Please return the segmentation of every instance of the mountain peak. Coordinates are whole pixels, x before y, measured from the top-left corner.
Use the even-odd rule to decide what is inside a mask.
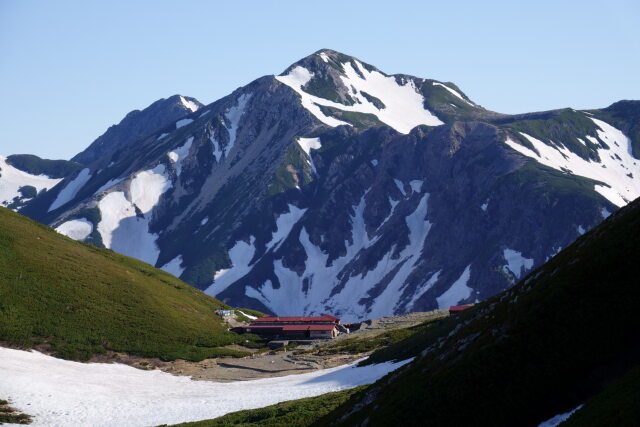
[[[134,110],[130,112],[116,125],[109,127],[105,133],[100,136],[86,149],[72,158],[71,160],[83,164],[89,164],[109,152],[114,152],[126,145],[130,144],[166,125],[198,110],[203,106],[197,99],[177,94],[166,98],[161,98],[142,110]]]

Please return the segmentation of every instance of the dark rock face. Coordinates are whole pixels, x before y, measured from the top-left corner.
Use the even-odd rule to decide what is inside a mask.
[[[81,165],[75,162],[63,160],[55,160],[43,159],[37,156],[28,154],[15,154],[7,157],[6,162],[18,169],[33,175],[45,175],[51,178],[64,178],[72,174],[80,169]]]
[[[144,110],[122,121],[128,125],[108,130],[110,144],[94,144],[87,150],[94,159],[81,170],[32,200],[21,212],[53,226],[85,236],[84,240],[145,260],[172,273],[228,303],[280,314],[315,314],[330,312],[349,320],[429,309],[482,300],[510,286],[622,205],[621,191],[636,195],[640,168],[624,149],[634,143],[612,126],[633,130],[635,113],[629,108],[580,112],[569,109],[515,116],[489,112],[468,99],[455,85],[403,75],[387,76],[368,65],[334,51],[323,50],[296,63],[281,76],[261,78],[194,113],[151,126]],[[404,133],[394,128],[407,115],[420,124]],[[398,93],[416,108],[394,104],[387,93]],[[126,127],[145,134],[137,139],[125,132]]]
[[[146,136],[164,126],[198,110],[203,105],[193,98],[174,95],[166,99],[161,99],[142,110],[135,110],[126,115],[121,122],[110,127],[104,134],[99,137],[86,149],[72,158],[71,161],[83,164],[89,164],[101,157],[108,155]]]

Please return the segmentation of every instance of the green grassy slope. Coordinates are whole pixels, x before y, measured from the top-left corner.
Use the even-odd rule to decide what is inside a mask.
[[[474,425],[510,426],[533,425],[574,408],[600,393],[640,362],[640,343],[638,337],[637,307],[640,303],[640,264],[636,261],[640,250],[640,201],[636,201],[612,216],[597,228],[583,236],[515,287],[457,316],[445,319],[432,327],[374,355],[378,361],[417,355],[417,361],[384,378],[353,397],[318,424],[360,425],[366,422],[370,425],[416,425],[426,422],[433,426]]]
[[[0,208],[0,342],[25,348],[46,342],[58,357],[85,360],[95,354],[111,350],[167,359],[183,358],[193,360],[222,355],[238,355],[243,353],[220,347],[234,343],[242,343],[246,339],[228,331],[226,325],[213,311],[226,305],[166,273],[142,262],[102,249],[73,241],[44,226],[4,208]]]
[[[320,396],[284,402],[262,408],[234,412],[215,419],[181,424],[177,426],[192,427],[212,427],[223,426],[264,427],[268,426],[273,427],[279,426],[300,427],[311,425],[314,421],[330,412],[348,399],[355,393],[365,388],[365,385],[357,388],[324,394]]]
[[[611,426],[624,427],[630,427],[640,425],[640,365],[631,370],[621,379],[586,403],[581,409],[575,412],[561,427],[607,427]]]

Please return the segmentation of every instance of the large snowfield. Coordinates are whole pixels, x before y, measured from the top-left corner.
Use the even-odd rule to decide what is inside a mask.
[[[193,421],[218,417],[230,412],[267,406],[283,401],[314,396],[371,383],[408,362],[388,363],[359,367],[354,364],[302,374],[274,378],[226,383],[194,381],[187,377],[174,376],[160,371],[146,371],[120,364],[81,363],[59,359],[36,352],[0,348],[0,397],[9,400],[13,406],[33,416],[33,426],[145,426]]]

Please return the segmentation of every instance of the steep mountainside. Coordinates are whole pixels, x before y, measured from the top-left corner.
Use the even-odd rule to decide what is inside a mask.
[[[638,383],[639,351],[637,308],[640,303],[639,266],[636,257],[640,250],[640,201],[635,201],[609,218],[511,289],[458,315],[445,319],[431,329],[373,355],[374,362],[416,356],[416,360],[384,378],[352,398],[318,425],[420,425],[445,426],[476,425],[511,426],[534,426],[559,414],[564,414],[583,404],[583,408],[576,413],[574,425],[638,425],[637,392],[632,389]]]
[[[112,154],[119,149],[128,145],[170,123],[201,108],[202,104],[196,99],[179,95],[174,95],[166,99],[160,99],[141,111],[135,110],[126,115],[117,125],[112,125],[86,149],[72,158],[71,160],[82,164],[89,164],[103,156]]]
[[[633,153],[638,151],[638,102],[621,102],[602,110],[579,111],[568,109],[511,116],[488,111],[469,99],[456,85],[404,75],[388,75],[365,63],[332,50],[322,50],[292,65],[281,75],[263,77],[219,100],[103,156],[30,203],[21,212],[55,227],[64,234],[144,260],[230,303],[285,315],[330,312],[349,320],[437,308],[484,299],[508,288],[614,211],[640,195],[640,166]]]
[[[221,347],[234,343],[244,343],[247,338],[227,331],[227,326],[213,310],[228,306],[169,275],[137,260],[68,239],[49,228],[4,208],[0,208],[0,343],[22,347],[42,346],[60,357],[85,360],[95,354],[111,350],[167,359],[183,358],[195,360],[222,355],[239,355],[243,353]]]

